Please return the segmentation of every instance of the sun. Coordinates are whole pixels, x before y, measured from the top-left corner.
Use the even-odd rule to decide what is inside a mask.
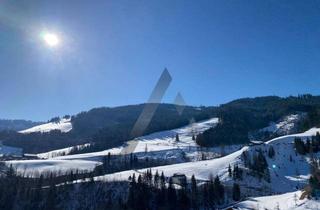
[[[45,43],[50,47],[54,47],[58,46],[60,42],[59,38],[56,34],[52,33],[43,33],[42,37]]]

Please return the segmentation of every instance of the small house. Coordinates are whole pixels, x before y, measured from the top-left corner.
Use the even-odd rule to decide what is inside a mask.
[[[185,175],[181,173],[175,173],[171,178],[172,183],[175,184],[182,186],[185,186],[187,183],[187,179]]]

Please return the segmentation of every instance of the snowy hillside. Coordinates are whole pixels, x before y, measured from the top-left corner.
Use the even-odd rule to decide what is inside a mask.
[[[235,152],[223,157],[210,160],[184,163],[155,167],[151,169],[154,174],[157,170],[159,173],[164,172],[165,176],[171,176],[176,173],[183,173],[189,178],[194,174],[197,180],[208,180],[210,174],[214,176],[218,175],[223,182],[228,185],[232,185],[233,181],[228,175],[228,165],[237,165],[241,167],[247,172],[249,170],[244,167],[242,156],[244,151],[248,152],[251,155],[260,149],[264,152],[269,167],[270,177],[270,183],[264,180],[259,180],[258,178],[248,175],[242,180],[237,181],[243,189],[256,190],[258,194],[283,193],[297,191],[295,190],[300,189],[306,184],[309,177],[309,168],[310,168],[308,156],[297,155],[294,149],[293,144],[294,137],[300,137],[303,139],[310,137],[320,131],[317,127],[303,133],[285,136],[274,139],[261,145],[246,146]],[[135,173],[143,173],[148,169],[142,169],[140,170],[134,170],[124,171],[112,174],[96,177],[96,180],[100,180],[111,181],[115,180],[122,181],[127,180],[129,176]],[[267,151],[270,146],[273,146],[275,151],[275,157],[270,159],[267,155]],[[292,161],[289,160],[291,155]]]
[[[306,113],[300,113],[298,114],[292,114],[284,117],[277,122],[270,122],[268,126],[259,130],[252,132],[249,133],[249,139],[252,140],[264,140],[269,138],[270,137],[274,137],[279,136],[292,134],[297,132],[298,123],[306,117]]]
[[[102,165],[102,158],[109,153],[114,155],[134,153],[138,158],[171,159],[175,161],[174,164],[155,167],[152,168],[152,173],[159,172],[163,172],[166,177],[170,177],[177,173],[184,173],[189,180],[193,174],[200,184],[208,180],[210,176],[218,176],[227,189],[231,189],[234,182],[240,185],[242,195],[259,196],[266,195],[279,194],[280,195],[253,198],[236,204],[235,207],[239,209],[254,209],[258,206],[262,209],[273,209],[278,207],[281,209],[300,209],[311,208],[318,204],[314,201],[306,200],[297,201],[297,204],[293,204],[295,194],[300,197],[301,192],[296,190],[302,190],[307,183],[309,178],[310,162],[308,155],[300,155],[296,153],[293,142],[296,137],[300,137],[303,141],[320,132],[320,128],[313,128],[303,133],[287,135],[276,138],[264,143],[251,144],[246,146],[235,145],[223,148],[219,147],[202,149],[198,147],[192,138],[195,133],[200,133],[214,126],[218,123],[218,119],[214,118],[201,122],[195,123],[181,128],[159,132],[137,138],[120,147],[114,148],[99,152],[70,155],[56,156],[63,152],[68,153],[73,148],[67,148],[46,153],[38,154],[38,157],[47,158],[43,160],[19,160],[7,161],[6,164],[17,168],[18,173],[33,176],[39,176],[39,173],[46,173],[51,172],[63,174],[72,171],[87,172],[91,171],[98,165]],[[245,153],[252,157],[260,151],[262,152],[267,161],[270,181],[253,175],[251,170],[246,166],[243,155]],[[94,181],[128,181],[128,178],[134,173],[137,175],[146,172],[149,168],[134,170],[128,170],[94,177]],[[230,175],[228,170],[230,164],[231,168],[238,165],[243,171],[243,179],[234,180]],[[204,153],[213,155],[207,160],[202,160],[198,156]],[[268,157],[268,151],[272,147],[275,153],[273,157]],[[74,181],[73,183],[84,182],[84,179]],[[180,136],[178,142],[176,136]],[[320,156],[320,154],[315,154],[315,156]],[[86,145],[78,145],[81,147]]]
[[[253,198],[248,199],[233,206],[231,206],[235,209],[242,210],[263,209],[267,209],[271,210],[275,209],[288,210],[293,210],[314,209],[319,209],[320,207],[320,203],[319,201],[304,199],[300,200],[300,197],[302,193],[301,191],[295,191],[297,192],[292,192],[278,195]]]
[[[85,144],[69,147],[61,149],[55,150],[49,152],[41,153],[37,154],[38,157],[44,159],[52,158],[55,157],[68,155],[74,148],[81,149],[89,146],[90,144],[91,143],[86,143],[88,144]]]
[[[145,158],[146,156],[154,158],[171,159],[181,162],[185,161],[182,156],[189,156],[190,160],[197,160],[201,152],[200,149],[192,139],[192,135],[195,134],[200,133],[216,125],[218,122],[218,118],[213,118],[208,120],[191,124],[181,128],[165,131],[155,133],[134,139],[123,146],[98,152],[80,154],[59,156],[65,152],[69,152],[71,148],[67,148],[59,150],[52,151],[45,153],[38,154],[38,157],[43,158],[49,158],[48,161],[44,160],[37,160],[38,165],[35,166],[34,162],[26,161],[13,161],[9,162],[16,167],[18,171],[23,172],[28,167],[28,172],[32,173],[32,169],[42,171],[49,170],[54,167],[55,164],[61,162],[54,162],[57,160],[62,160],[64,164],[69,164],[71,168],[75,161],[89,161],[90,168],[93,169],[97,162],[101,163],[102,157],[108,155],[109,152],[114,155],[128,153],[136,153],[138,157]],[[222,153],[228,154],[239,149],[238,145],[222,148],[213,148],[207,150],[218,157]],[[179,136],[179,142],[174,141],[177,133]],[[65,170],[65,167],[60,170]],[[134,149],[130,151],[131,147]],[[147,147],[147,153],[145,152]]]
[[[161,158],[168,158],[175,154],[183,152],[188,156],[188,155],[192,158],[196,156],[200,149],[192,138],[193,133],[200,133],[216,125],[218,121],[217,117],[208,120],[192,124],[181,128],[165,131],[155,133],[137,138],[133,140],[129,141],[124,145],[120,147],[110,149],[99,152],[88,153],[82,154],[70,155],[58,157],[53,157],[56,159],[91,159],[95,157],[100,157],[106,155],[110,152],[112,155],[123,154],[135,153],[140,156],[153,156],[155,159],[158,155]],[[240,145],[234,145],[229,147],[219,148],[212,148],[207,150],[217,153],[223,153],[228,154],[235,151],[239,149]],[[52,152],[38,154],[38,156],[43,158],[50,157],[49,153],[50,154],[55,151],[50,151]],[[175,141],[175,137],[177,133],[179,136],[179,142]],[[55,150],[60,151],[68,150],[68,148],[60,150]]]
[[[233,164],[239,163],[242,152],[248,149],[248,147],[245,147],[240,150],[229,155],[223,157],[210,160],[175,164],[165,166],[155,167],[151,169],[154,174],[157,170],[159,173],[164,172],[165,176],[171,176],[176,173],[184,173],[189,179],[193,175],[195,175],[196,179],[201,180],[208,180],[210,175],[216,176],[217,174],[219,177],[226,178],[228,171],[228,164],[234,165]],[[138,174],[143,173],[148,169],[142,169],[140,170],[130,170],[98,177],[97,176],[96,180],[112,181],[112,180],[123,181],[128,180],[128,177],[134,173]]]
[[[115,148],[99,152],[54,157],[46,160],[26,161],[11,161],[7,163],[17,168],[19,172],[24,172],[27,167],[27,173],[34,173],[34,171],[46,171],[55,170],[66,171],[70,168],[75,168],[92,170],[97,164],[101,164],[102,158],[110,152],[112,154],[122,154],[127,152],[129,147],[134,146],[132,151],[140,158],[148,157],[153,158],[158,158],[175,159],[178,164],[162,166],[152,168],[153,174],[157,170],[160,172],[164,171],[165,176],[171,176],[176,173],[183,173],[189,178],[193,175],[199,180],[208,180],[210,174],[214,176],[218,175],[223,182],[228,185],[232,185],[233,181],[228,174],[228,166],[237,165],[243,169],[246,175],[244,179],[237,181],[243,189],[249,189],[257,191],[257,195],[263,195],[273,193],[281,193],[292,192],[302,188],[307,182],[309,175],[309,157],[296,154],[293,144],[294,137],[308,138],[320,131],[317,127],[303,133],[288,135],[279,137],[262,144],[242,147],[240,150],[238,146],[229,147],[223,149],[227,155],[219,158],[222,148],[209,148],[204,151],[200,150],[192,139],[192,133],[196,131],[201,132],[213,126],[217,123],[218,119],[212,119],[201,122],[178,129],[160,132],[141,137],[131,141],[122,147]],[[242,156],[244,151],[251,155],[255,154],[259,150],[263,151],[268,164],[270,176],[270,183],[264,180],[258,180],[258,178],[251,176],[248,170],[244,165]],[[96,177],[97,180],[117,180],[121,181],[126,180],[134,173],[144,173],[147,169],[131,170]],[[196,157],[203,153],[208,151],[212,154],[217,154],[214,159],[199,161]],[[269,158],[267,154],[268,150],[271,146],[275,149],[275,157]],[[186,157],[195,162],[184,162]],[[177,133],[179,137],[178,143],[174,137]]]
[[[42,132],[44,133],[49,132],[53,130],[59,130],[64,133],[66,133],[72,130],[72,125],[71,120],[69,117],[68,119],[64,118],[57,122],[52,122],[36,126],[25,130],[19,131],[21,133],[27,133]]]
[[[280,135],[286,135],[292,133],[296,127],[297,123],[303,118],[304,118],[306,114],[304,113],[300,114],[295,114],[289,115],[283,118],[283,119],[276,123],[275,122],[271,122],[269,126],[260,130],[261,131],[266,131]]]

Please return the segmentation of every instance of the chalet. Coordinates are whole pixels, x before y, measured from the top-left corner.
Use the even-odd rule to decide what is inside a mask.
[[[171,178],[173,184],[176,184],[181,186],[185,186],[187,183],[187,179],[185,175],[181,173],[175,173]]]

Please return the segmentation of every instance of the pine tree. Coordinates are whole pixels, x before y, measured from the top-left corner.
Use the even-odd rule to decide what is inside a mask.
[[[222,185],[218,176],[216,176],[214,180],[214,184],[215,196],[216,197],[219,204],[221,204],[223,202],[224,198],[224,186]]]
[[[240,188],[239,184],[235,183],[233,185],[232,193],[233,192],[232,196],[234,201],[239,201],[241,196]]]
[[[136,182],[135,175],[134,172],[131,180],[129,191],[128,198],[128,199],[127,203],[129,207],[134,209],[136,205],[136,201],[135,196],[137,192],[136,191]]]
[[[214,207],[215,201],[219,200],[218,199],[217,195],[215,193],[215,189],[213,177],[210,173],[209,180],[209,181],[207,185],[208,185],[208,194],[209,198],[208,203],[209,207],[212,208]]]
[[[271,145],[268,150],[268,154],[269,158],[273,158],[275,156],[275,152],[273,147]]]
[[[172,179],[169,180],[169,185],[167,191],[167,200],[169,205],[169,209],[175,209],[177,201],[177,198],[176,191],[173,185]]]
[[[165,190],[166,186],[165,185],[165,177],[163,171],[161,174],[160,181],[160,185],[161,189]]]
[[[177,203],[177,207],[173,208],[175,209],[188,210],[190,209],[190,200],[188,196],[186,188],[181,188],[183,189],[178,190],[178,196]]]
[[[145,145],[145,153],[149,152],[148,151],[148,147],[146,143]]]
[[[56,198],[57,196],[55,183],[54,185],[53,181],[50,185],[46,200],[46,207],[45,209],[50,210],[54,210],[56,209],[56,205],[57,201]]]
[[[228,170],[229,177],[232,177],[232,170],[230,165],[229,163]]]
[[[160,179],[159,175],[158,170],[157,170],[154,177],[154,186],[157,190],[159,187],[159,177]]]
[[[306,149],[304,143],[301,139],[302,138],[297,138],[297,136],[294,140],[294,145],[296,150],[299,154],[304,155],[306,154]]]
[[[181,141],[179,139],[179,134],[176,134],[175,139],[176,143],[177,142]]]
[[[195,177],[196,176],[192,175],[191,180],[191,207],[195,210],[199,209],[198,202],[198,189]]]

